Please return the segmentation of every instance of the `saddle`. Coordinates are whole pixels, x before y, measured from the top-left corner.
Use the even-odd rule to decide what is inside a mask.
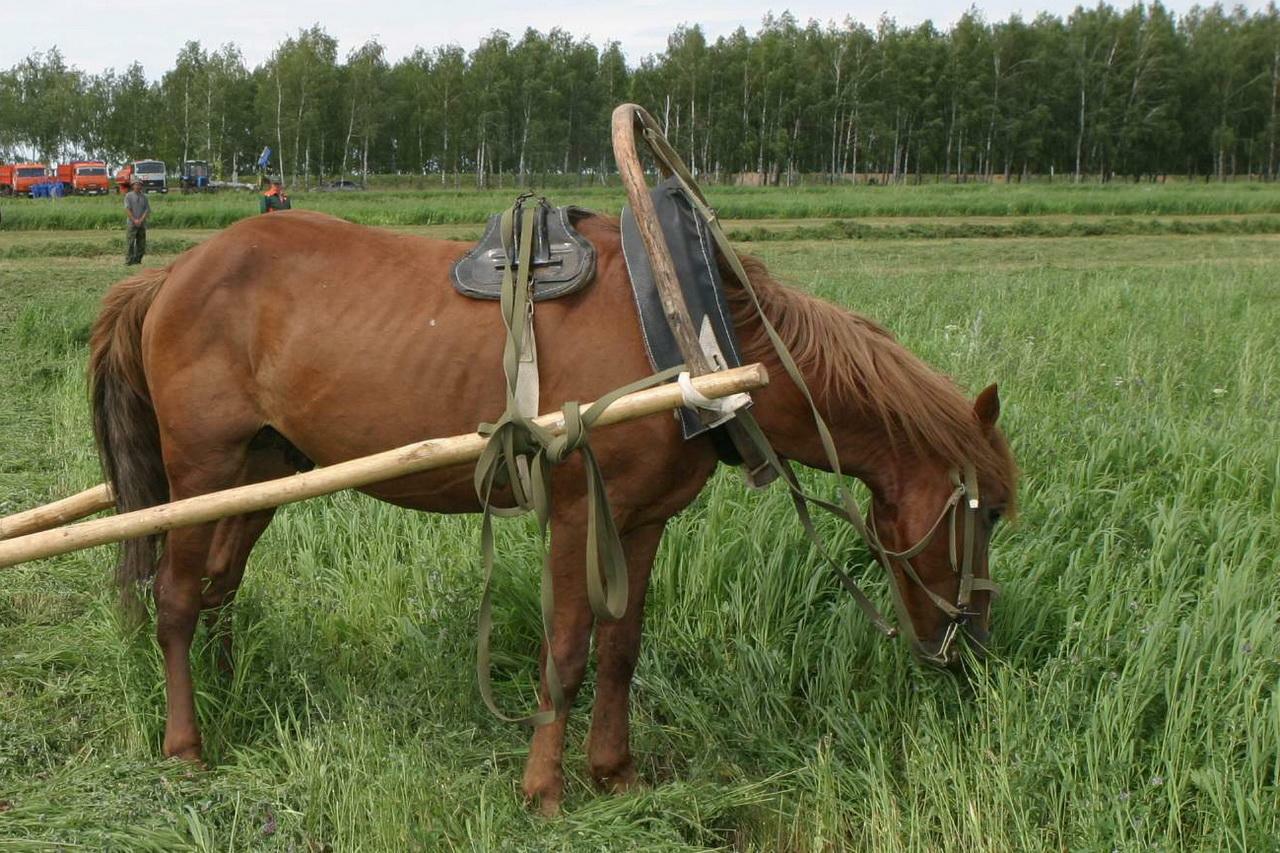
[[[532,299],[542,301],[569,295],[586,287],[594,277],[596,259],[594,246],[574,229],[573,223],[591,214],[588,210],[574,206],[553,208],[542,198],[535,204],[526,204],[520,207],[514,230],[519,235],[523,216],[534,216],[532,266]],[[498,213],[489,219],[486,229],[478,244],[454,264],[451,273],[453,287],[462,295],[476,299],[499,300],[503,275],[508,266],[515,262],[519,247],[513,246],[511,257],[504,248],[500,226],[502,215]]]

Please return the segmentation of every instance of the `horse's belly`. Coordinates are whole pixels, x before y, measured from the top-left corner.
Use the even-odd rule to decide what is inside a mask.
[[[482,508],[476,496],[472,480],[472,462],[439,471],[419,473],[373,484],[359,490],[377,499],[402,507],[419,511],[451,514],[479,512]],[[505,494],[494,498],[502,506],[501,499],[505,498]]]

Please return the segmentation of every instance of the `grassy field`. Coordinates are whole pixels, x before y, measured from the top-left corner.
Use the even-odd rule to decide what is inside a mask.
[[[1280,237],[1270,233],[921,239],[804,239],[804,234],[751,246],[786,280],[880,319],[922,356],[972,390],[999,380],[1006,428],[1024,470],[1021,519],[998,536],[992,559],[1006,593],[996,606],[995,654],[967,683],[914,666],[902,646],[877,638],[812,555],[780,491],[751,495],[723,473],[670,529],[656,568],[634,703],[634,746],[648,789],[622,798],[594,794],[585,779],[583,702],[570,729],[565,817],[536,819],[518,797],[527,735],[492,719],[480,704],[471,669],[479,581],[476,520],[414,515],[349,494],[284,509],[255,552],[234,618],[240,665],[234,680],[221,680],[200,634],[195,664],[209,772],[161,761],[164,683],[151,633],[123,637],[108,589],[108,548],[0,571],[0,849],[307,850],[472,849],[1067,850],[1275,849],[1280,833],[1280,444],[1276,427],[1280,406]],[[88,328],[100,293],[123,273],[118,257],[91,251],[1,254],[36,237],[0,234],[0,515],[96,482],[82,376]],[[932,198],[940,225],[1032,207],[1062,216],[1280,213],[1280,192],[1249,187],[1080,189],[959,187],[800,194],[714,191],[725,203],[835,217],[855,216],[840,205],[907,216]],[[510,699],[528,695],[538,629],[535,548],[528,528],[503,525],[500,543],[512,569],[497,589],[501,684]],[[209,232],[155,229],[152,238],[168,252]],[[50,231],[45,243],[94,245],[112,236]],[[860,565],[870,556],[849,534],[830,531]],[[773,230],[816,226],[776,221]]]

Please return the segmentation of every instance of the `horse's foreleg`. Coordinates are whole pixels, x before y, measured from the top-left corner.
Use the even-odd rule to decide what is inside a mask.
[[[154,587],[157,638],[163,654],[165,668],[167,711],[163,754],[196,762],[201,761],[201,739],[196,720],[189,657],[190,648],[201,605],[201,586],[214,526],[207,523],[198,527],[170,531],[167,536],[164,554],[160,563]]]
[[[597,685],[588,745],[588,762],[591,776],[600,787],[617,792],[625,791],[636,783],[637,775],[629,748],[629,696],[632,678],[639,652],[645,596],[652,567],[664,528],[662,523],[639,528],[623,536],[628,564],[629,602],[626,614],[616,622],[599,622],[596,629]]]
[[[551,549],[555,606],[551,634],[551,649],[564,693],[566,708],[561,717],[534,730],[524,775],[523,788],[526,797],[537,802],[544,815],[558,814],[563,795],[562,758],[568,711],[581,683],[586,666],[592,616],[587,600],[584,575],[585,531],[581,524],[557,521],[553,525]],[[541,693],[541,708],[548,709],[552,704],[544,683]],[[541,658],[544,662],[548,650],[544,647]]]

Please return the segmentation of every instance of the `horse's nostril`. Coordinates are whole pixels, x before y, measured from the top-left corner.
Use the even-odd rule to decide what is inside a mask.
[[[991,637],[990,631],[974,623],[969,623],[964,629],[970,650],[979,657],[985,657],[988,652],[988,648]]]

